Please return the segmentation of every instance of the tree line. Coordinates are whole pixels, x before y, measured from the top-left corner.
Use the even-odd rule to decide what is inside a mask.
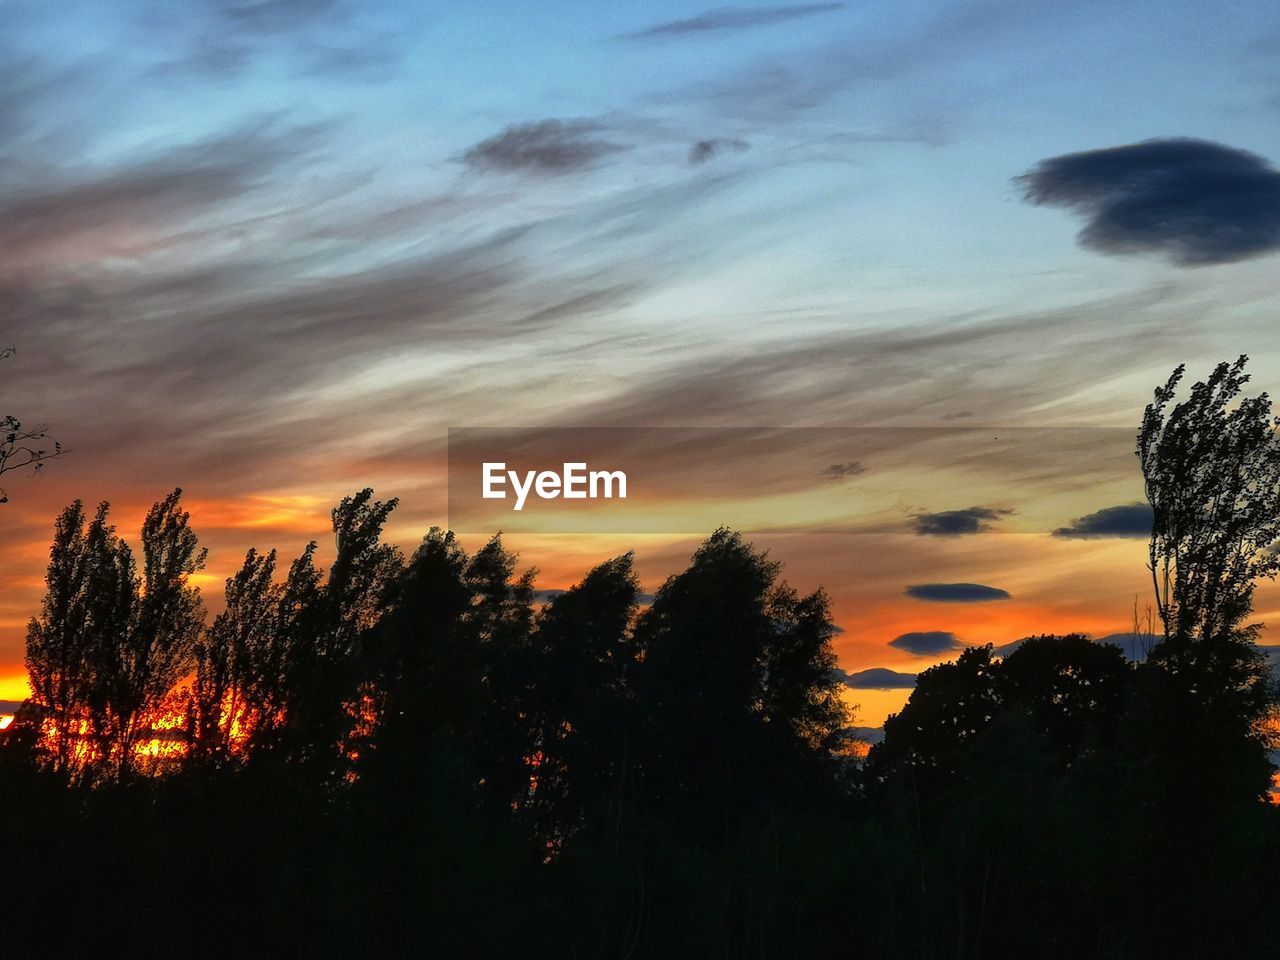
[[[1280,568],[1280,441],[1267,395],[1245,397],[1245,359],[1220,366],[1179,401],[1181,368],[1157,391],[1142,420],[1136,450],[1155,518],[1149,555],[1156,625],[1145,661],[1080,635],[1027,637],[1010,652],[979,646],[920,674],[910,699],[869,752],[858,747],[841,694],[827,594],[794,591],[777,563],[732,530],[718,530],[643,604],[631,553],[603,561],[567,591],[545,598],[498,536],[469,554],[449,532],[433,528],[410,556],[381,539],[395,505],[363,489],[333,509],[334,560],[322,571],[314,542],[285,567],[276,553],[251,550],[225,587],[225,610],[210,620],[192,579],[207,559],[176,490],[147,512],[137,556],[110,523],[109,507],[72,503],[56,520],[44,601],[27,632],[27,665],[34,695],[0,745],[0,839],[17,942],[55,956],[122,949],[132,955],[372,956],[741,957],[916,957],[1269,955],[1279,930],[1268,907],[1280,887],[1280,821],[1268,798],[1274,693],[1250,618],[1254,586]]]

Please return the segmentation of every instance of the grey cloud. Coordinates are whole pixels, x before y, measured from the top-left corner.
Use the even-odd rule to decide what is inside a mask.
[[[904,591],[906,595],[915,599],[933,602],[964,603],[985,602],[1010,599],[1012,595],[1001,589],[981,584],[961,582],[962,583],[934,583],[911,585]]]
[[[195,217],[243,196],[263,185],[274,172],[306,155],[327,137],[330,127],[321,124],[287,128],[267,119],[208,141],[174,147],[161,156],[132,165],[102,170],[46,170],[39,184],[13,184],[0,198],[0,274],[37,263],[95,259],[153,247],[167,231],[189,224]]]
[[[991,530],[991,523],[1012,512],[979,506],[975,506],[970,508],[932,513],[921,513],[914,515],[915,531],[918,535],[949,537],[981,533]]]
[[[461,161],[473,170],[495,172],[530,172],[548,174],[565,174],[593,167],[606,157],[628,149],[599,135],[605,129],[597,121],[546,119],[541,121],[507,126],[501,133],[473,145],[460,156]]]
[[[377,80],[387,78],[398,58],[399,47],[394,30],[370,17],[372,7],[349,0],[207,0],[182,8],[182,15],[150,12],[146,23],[156,36],[155,48],[166,55],[153,66],[151,76],[164,80],[198,80],[226,78],[238,74],[259,59],[275,59],[297,73],[326,75],[348,80]],[[178,37],[177,51],[169,54]]]
[[[918,656],[934,656],[947,652],[961,649],[963,645],[954,633],[946,631],[922,631],[905,633],[889,641],[888,645]]]
[[[276,174],[298,169],[297,141],[265,135],[235,139],[101,171],[30,198],[0,197],[0,208],[26,213],[0,224],[0,237],[27,259],[0,259],[0,308],[10,337],[22,344],[24,362],[5,382],[77,452],[77,463],[48,479],[48,490],[85,475],[77,464],[92,465],[94,487],[66,490],[89,499],[142,475],[176,486],[198,476],[206,489],[296,482],[300,462],[328,474],[394,468],[402,476],[440,458],[434,433],[451,417],[479,418],[510,409],[483,373],[490,363],[461,346],[502,341],[514,356],[541,358],[521,371],[522,390],[565,376],[577,353],[602,349],[622,336],[590,324],[697,262],[688,244],[646,242],[639,257],[628,245],[670,227],[673,211],[688,210],[732,180],[709,177],[667,188],[628,191],[572,211],[494,231],[467,245],[438,233],[433,246],[404,253],[400,234],[429,225],[438,213],[432,203],[404,218],[369,217],[358,201],[323,208],[333,229],[319,232],[313,204],[292,212],[277,196]],[[183,249],[182,256],[144,252],[106,271],[97,261],[111,253],[94,247],[76,272],[65,272],[63,257],[45,256],[58,272],[32,266],[36,238],[48,251],[67,238],[77,242],[128,209],[148,213],[120,223],[161,236],[200,235],[212,220],[231,220],[230,231]],[[348,382],[429,343],[444,368],[418,380]],[[238,222],[232,212],[243,196],[261,210],[260,185],[281,211]],[[67,197],[96,197],[103,183],[108,201],[90,203],[81,222]],[[581,250],[612,255],[584,268]],[[204,184],[191,171],[215,171]],[[144,198],[132,207],[117,195]],[[60,215],[36,217],[37,207]]]
[[[1082,246],[1106,254],[1157,254],[1182,267],[1231,262],[1280,251],[1280,172],[1260,156],[1215,142],[1186,138],[1168,138],[1048,158],[1017,179],[1029,203],[1068,208],[1086,221],[1078,239]]]
[[[723,77],[700,82],[665,94],[667,99],[708,102],[725,116],[775,123],[793,122],[806,112],[860,87],[895,81],[900,88],[929,73],[948,68],[947,88],[955,86],[956,77],[964,77],[964,58],[971,58],[1012,37],[1022,40],[1033,17],[1042,29],[1078,14],[1077,5],[1056,4],[1045,0],[1028,2],[1000,1],[946,5],[916,23],[910,16],[901,17],[901,28],[883,33],[849,32],[816,49],[792,55],[762,58]],[[958,94],[943,110],[901,111],[887,122],[884,132],[858,135],[860,140],[917,140],[934,146],[950,138],[938,121],[939,115],[962,113],[967,100]],[[928,77],[921,89],[932,103],[939,103],[939,83]],[[882,107],[881,97],[869,102]]]
[[[1145,538],[1151,535],[1154,515],[1149,504],[1142,502],[1136,502],[1130,504],[1108,507],[1076,519],[1069,525],[1053,530],[1053,537],[1073,539],[1120,538]]]
[[[661,23],[639,31],[623,35],[624,40],[645,40],[678,37],[705,33],[735,31],[772,25],[837,11],[846,7],[843,2],[831,2],[788,6],[748,7],[734,7],[728,6],[711,9],[693,17]]]
[[[887,668],[872,668],[864,670],[845,674],[844,685],[854,689],[876,689],[880,690],[901,689],[909,689],[914,687],[916,682],[916,674],[899,672]]]
[[[235,27],[257,33],[271,33],[293,31],[342,10],[343,4],[338,0],[207,0],[209,8],[218,18]]]
[[[673,351],[665,373],[638,381],[629,389],[582,412],[583,423],[607,425],[714,425],[774,422],[800,409],[812,420],[869,424],[938,423],[958,405],[980,410],[984,422],[1017,422],[1031,410],[1062,403],[1063,396],[1080,396],[1079,367],[1071,362],[1086,350],[1095,358],[1089,373],[1097,385],[1132,371],[1132,357],[1155,337],[1168,346],[1171,366],[1177,350],[1191,343],[1190,329],[1206,310],[1204,299],[1189,289],[1183,297],[1174,289],[1164,286],[1057,309],[986,318],[942,317],[914,329],[889,326],[820,335],[764,345],[756,350],[706,355],[688,359]],[[1108,416],[1114,411],[1114,397],[1098,391],[1084,409],[1073,407],[1074,416]],[[1126,323],[1118,329],[1114,317],[1126,316]]]
[[[699,165],[727,152],[741,153],[749,149],[750,145],[747,141],[735,138],[713,138],[696,141],[691,147],[688,156],[688,162],[692,165]]]
[[[848,461],[832,464],[821,471],[821,476],[825,479],[835,482],[840,483],[865,473],[865,468],[859,461]]]

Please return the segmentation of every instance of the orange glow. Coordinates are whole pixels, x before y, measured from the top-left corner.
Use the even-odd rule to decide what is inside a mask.
[[[13,722],[15,718],[13,714],[0,714],[0,731],[7,729]]]

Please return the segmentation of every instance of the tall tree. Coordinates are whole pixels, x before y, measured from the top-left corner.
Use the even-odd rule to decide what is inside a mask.
[[[366,738],[380,707],[371,691],[361,688],[364,637],[382,616],[404,562],[397,547],[381,542],[383,526],[399,501],[376,501],[370,488],[343,499],[331,513],[336,550],[335,559],[323,583],[314,563],[314,542],[293,565],[282,596],[287,638],[286,673],[288,723],[292,755],[299,759],[318,760],[317,770],[326,775],[334,771],[334,751],[344,760],[337,765],[344,775],[359,749],[354,741]]]
[[[532,664],[531,633],[534,614],[534,583],[537,571],[531,568],[517,575],[518,555],[506,549],[499,534],[494,536],[468,561],[462,579],[472,598],[464,621],[469,640],[476,645],[483,673],[484,705],[474,737],[485,804],[498,809],[523,809],[529,800],[536,736],[531,712],[530,687]]]
[[[207,555],[189,524],[190,514],[181,508],[181,489],[177,489],[151,507],[144,520],[141,533],[143,573],[133,604],[133,616],[122,635],[103,630],[95,632],[96,648],[94,655],[99,671],[104,704],[105,740],[116,760],[117,776],[125,776],[133,761],[133,748],[147,726],[157,720],[162,702],[194,667],[195,646],[206,616],[198,587],[190,585],[190,577],[204,567]]]
[[[639,590],[632,554],[628,553],[594,567],[580,582],[551,600],[538,615],[533,644],[530,714],[533,724],[537,764],[533,805],[541,837],[559,841],[581,826],[591,814],[607,823],[602,806],[615,808],[627,791],[632,752],[630,723],[633,715],[632,681],[638,661],[631,631]]]
[[[181,490],[176,490],[149,510],[142,527],[143,576],[138,578],[133,553],[108,522],[108,505],[103,503],[87,527],[81,503],[72,503],[57,520],[42,613],[28,626],[27,661],[37,699],[49,713],[54,733],[52,748],[56,768],[67,769],[72,762],[122,779],[133,766],[135,744],[158,718],[162,702],[194,665],[193,655],[205,614],[199,592],[188,579],[204,566],[206,555],[180,506]],[[85,735],[93,740],[92,752],[85,747]]]
[[[281,687],[287,637],[283,612],[284,585],[275,583],[276,551],[263,555],[250,548],[240,570],[226,581],[225,608],[196,646],[196,673],[192,694],[195,727],[191,739],[194,757],[218,764],[237,752],[245,754],[253,732],[277,722],[277,715],[284,709]]]
[[[1220,363],[1206,380],[1193,385],[1186,400],[1173,404],[1186,368],[1179,366],[1146,408],[1137,442],[1137,452],[1154,517],[1148,557],[1157,610],[1165,636],[1155,655],[1160,662],[1203,678],[1205,697],[1259,683],[1259,665],[1248,644],[1255,630],[1244,623],[1251,609],[1256,582],[1280,573],[1280,554],[1275,549],[1280,533],[1280,420],[1273,418],[1268,394],[1241,397],[1249,378],[1244,371],[1248,358],[1242,355],[1233,364]]]
[[[666,580],[635,630],[642,665],[637,672],[637,694],[646,737],[643,752],[645,802],[709,836],[731,833],[742,817],[798,792],[817,779],[807,776],[831,762],[830,749],[848,718],[839,698],[839,682],[830,645],[834,630],[821,592],[800,599],[779,580],[780,565],[752,547],[738,534],[721,528],[698,548],[687,570]]]
[[[92,520],[87,519],[82,503],[76,500],[57,517],[46,577],[46,591],[40,614],[29,623],[26,644],[26,664],[35,702],[44,714],[44,745],[53,769],[66,774],[76,773],[99,751],[91,744],[105,745],[107,697],[102,675],[103,636],[121,638],[130,630],[137,587],[132,553],[108,521],[108,504],[100,504]]]

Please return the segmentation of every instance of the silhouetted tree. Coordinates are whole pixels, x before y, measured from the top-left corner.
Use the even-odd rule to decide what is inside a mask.
[[[642,664],[637,676],[638,708],[645,728],[642,752],[645,804],[665,816],[678,819],[708,839],[730,836],[741,818],[759,807],[803,794],[814,770],[834,763],[828,749],[847,722],[838,700],[839,685],[829,645],[834,631],[821,593],[800,600],[779,580],[780,566],[732,532],[721,528],[697,549],[689,568],[667,580],[637,625],[636,636]]]
[[[65,770],[84,733],[95,745],[88,764],[122,779],[133,766],[135,743],[158,718],[159,706],[194,665],[193,652],[205,617],[198,588],[190,586],[189,577],[203,567],[206,555],[189,525],[189,515],[180,508],[181,490],[177,490],[148,510],[141,533],[144,566],[142,579],[137,578],[132,552],[107,521],[108,505],[102,504],[86,528],[81,503],[73,503],[58,520],[47,578],[48,589],[42,613],[28,629],[27,660],[37,697],[52,715],[55,767]]]
[[[529,799],[536,738],[530,714],[531,644],[535,570],[530,569],[517,576],[518,556],[506,550],[497,534],[469,559],[462,580],[473,597],[464,621],[469,634],[479,647],[484,679],[485,706],[476,729],[476,752],[485,801],[504,809],[523,809]]]
[[[632,759],[633,683],[637,654],[631,633],[639,589],[630,552],[594,567],[579,583],[549,601],[538,617],[533,643],[531,712],[538,763],[533,801],[542,837],[562,839],[583,825],[591,814],[597,823],[613,824],[620,805],[628,793]]]
[[[312,766],[321,778],[344,775],[359,752],[358,742],[368,738],[381,707],[375,691],[361,686],[363,638],[382,616],[403,564],[398,548],[381,542],[382,528],[398,501],[376,501],[368,488],[344,500],[331,512],[337,555],[323,583],[314,563],[315,543],[310,544],[291,568],[283,593],[283,634],[286,639],[285,668],[289,756]]]
[[[286,708],[283,688],[288,636],[287,621],[283,613],[285,586],[275,582],[276,551],[263,555],[250,548],[240,570],[226,581],[224,609],[195,647],[196,669],[192,695],[194,729],[190,738],[194,759],[217,763],[227,759],[238,748],[243,756],[255,731],[275,725]]]
[[[143,575],[132,604],[132,617],[123,635],[101,630],[94,635],[99,646],[93,655],[100,673],[98,678],[105,709],[101,715],[111,753],[115,756],[118,776],[125,775],[133,761],[133,748],[146,725],[155,721],[160,705],[194,666],[195,645],[203,625],[204,610],[198,587],[190,586],[189,577],[204,567],[207,555],[189,524],[189,513],[180,508],[181,489],[177,489],[149,510],[141,528]]]
[[[132,552],[108,522],[108,504],[100,504],[92,520],[87,520],[81,501],[72,502],[58,517],[45,580],[47,589],[40,614],[27,626],[26,665],[35,701],[44,715],[47,736],[42,741],[54,770],[71,775],[105,745],[108,702],[106,680],[102,673],[117,658],[103,659],[108,641],[120,642],[130,630],[136,598],[136,581]]]
[[[1003,708],[1021,711],[1031,720],[1032,726],[1061,758],[1072,763],[1086,746],[1096,747],[1114,740],[1132,671],[1121,649],[1114,644],[1094,642],[1079,633],[1061,636],[1045,635],[1028,638],[1000,662],[996,674],[996,692]]]
[[[951,782],[963,773],[969,750],[974,740],[989,727],[1004,705],[996,679],[999,666],[991,645],[966,648],[956,660],[928,668],[917,676],[915,687],[902,710],[886,719],[884,740],[871,749],[869,768],[881,779],[897,774],[910,776],[913,791],[932,791]]]
[[[430,779],[440,772],[432,764],[447,753],[451,763],[470,772],[458,776],[472,781],[463,790],[469,804],[476,774],[471,740],[480,723],[486,699],[484,662],[478,640],[468,627],[473,595],[465,580],[469,560],[452,533],[433,527],[406,565],[395,586],[393,606],[368,636],[368,677],[381,691],[384,703],[373,766],[365,765],[380,789],[390,789],[402,796],[417,797],[431,789]]]
[[[1154,656],[1171,670],[1196,677],[1205,700],[1260,687],[1261,670],[1251,645],[1255,630],[1243,624],[1249,613],[1256,582],[1280,572],[1280,556],[1274,548],[1280,535],[1280,437],[1267,394],[1240,398],[1249,377],[1243,372],[1248,358],[1241,356],[1234,364],[1220,363],[1205,381],[1194,384],[1187,399],[1170,407],[1185,371],[1180,365],[1145,410],[1136,448],[1154,518],[1148,556],[1157,609],[1165,635]]]

